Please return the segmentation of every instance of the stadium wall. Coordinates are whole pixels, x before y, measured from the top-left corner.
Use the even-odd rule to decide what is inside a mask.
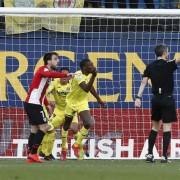
[[[90,134],[88,147],[90,156],[89,158],[106,159],[123,159],[144,158],[147,148],[147,143],[146,139],[151,126],[150,121],[150,103],[151,95],[150,86],[144,90],[142,109],[134,109],[134,95],[137,93],[143,71],[148,63],[152,62],[155,58],[153,50],[156,44],[167,44],[170,48],[170,59],[180,55],[179,34],[173,33],[148,33],[144,32],[112,33],[93,33],[65,34],[52,32],[41,31],[18,35],[7,35],[4,33],[0,33],[0,65],[1,69],[0,78],[0,87],[1,91],[0,96],[0,138],[0,157],[15,157],[22,158],[25,154],[25,146],[29,131],[27,118],[24,112],[22,103],[25,98],[31,80],[35,71],[42,63],[42,58],[43,54],[49,51],[58,51],[60,58],[60,66],[69,66],[72,72],[77,71],[79,62],[82,58],[89,57],[98,68],[98,76],[95,85],[103,100],[107,102],[107,109],[100,109],[94,98],[90,96],[90,107],[96,121],[95,125]],[[177,159],[180,158],[180,122],[174,123],[170,152],[171,158]],[[180,78],[178,70],[175,75],[175,90],[174,95],[177,102],[178,119],[180,120]],[[161,154],[161,139],[159,135],[155,150],[156,158]],[[57,140],[54,149],[55,157],[59,150],[58,146],[59,140]],[[68,157],[74,158],[71,149]]]

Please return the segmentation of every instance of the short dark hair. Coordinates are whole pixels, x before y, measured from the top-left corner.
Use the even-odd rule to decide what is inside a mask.
[[[61,67],[60,70],[61,71],[65,70],[69,72],[70,71],[68,67]]]
[[[43,58],[44,64],[45,65],[47,65],[49,60],[51,60],[53,55],[59,56],[58,55],[56,52],[49,52],[45,54]]]
[[[80,65],[81,71],[85,65],[89,62],[91,61],[88,59],[83,59],[84,60],[81,60]]]
[[[166,52],[168,48],[166,45],[157,45],[155,48],[155,53],[157,57],[158,57],[162,56],[164,52]]]

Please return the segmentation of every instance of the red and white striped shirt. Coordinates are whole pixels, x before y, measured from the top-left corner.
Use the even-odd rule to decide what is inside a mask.
[[[37,71],[35,74],[33,79],[29,90],[25,101],[28,103],[35,104],[44,105],[48,105],[48,102],[45,95],[47,89],[49,85],[50,78],[60,78],[67,77],[67,74],[66,74],[59,72],[53,71],[48,69],[47,66],[41,66]]]

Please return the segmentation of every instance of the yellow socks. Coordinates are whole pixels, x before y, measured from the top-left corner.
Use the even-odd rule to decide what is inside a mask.
[[[62,145],[61,146],[63,149],[67,149],[67,141],[68,131],[65,131],[62,127],[61,137],[62,141]]]
[[[55,140],[56,136],[55,135],[55,131],[50,132],[52,133],[48,133],[48,137],[47,148],[47,152],[49,155],[53,153],[52,152]]]
[[[82,127],[80,131],[77,136],[76,142],[74,143],[78,143],[76,144],[80,145],[82,144],[82,140],[87,137],[89,130],[83,127]]]
[[[55,131],[50,131],[52,132],[47,132],[44,137],[42,143],[41,147],[41,151],[46,155],[44,156],[50,156],[48,155],[52,154],[52,150],[54,145],[55,137]]]

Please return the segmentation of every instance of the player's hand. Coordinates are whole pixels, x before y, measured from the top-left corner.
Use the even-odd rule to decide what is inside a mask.
[[[77,74],[73,73],[68,73],[67,76],[68,80],[73,79],[71,78],[75,78],[73,77]]]
[[[92,74],[95,78],[97,75],[97,71],[95,67],[94,68],[93,72],[92,70]]]
[[[137,98],[135,100],[135,107],[136,107],[140,108],[141,106],[141,99]]]
[[[75,75],[75,73],[69,73],[68,72],[67,77],[73,78]]]

